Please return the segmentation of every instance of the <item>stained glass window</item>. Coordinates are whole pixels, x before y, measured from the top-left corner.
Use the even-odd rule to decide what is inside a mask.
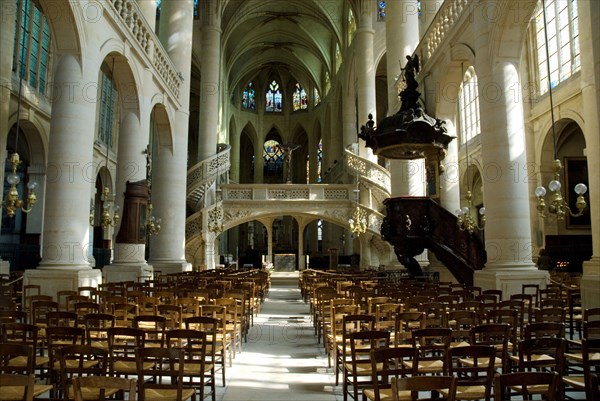
[[[278,141],[274,140],[267,140],[264,144],[263,152],[264,166],[264,176],[279,176],[283,174],[284,154],[283,150],[280,145]]]
[[[294,111],[301,110],[306,110],[308,106],[308,98],[306,92],[299,83],[297,83],[293,94],[293,109]]]
[[[386,13],[386,2],[384,1],[378,1],[378,7],[377,20],[380,21],[385,21]]]
[[[573,0],[564,1],[548,0],[545,2],[548,44],[548,51],[550,63],[550,85],[554,87],[570,77],[580,69],[580,55],[578,21],[577,1]],[[535,19],[536,41],[538,64],[538,73],[539,95],[548,92],[548,75],[546,42],[544,26],[543,10],[540,3],[539,11]]]
[[[336,72],[340,70],[339,69],[341,65],[342,60],[342,56],[339,45],[340,44],[336,43],[336,51],[335,58]]]
[[[30,0],[17,0],[16,3],[19,11],[15,17],[15,28],[14,49],[13,70],[31,86],[44,95],[48,72],[49,58],[51,42],[49,25],[44,15],[34,2]]]
[[[266,105],[265,110],[268,112],[282,112],[282,95],[279,89],[279,85],[274,79],[268,89],[266,93]]]
[[[247,87],[243,90],[242,101],[242,109],[250,110],[254,111],[255,109],[255,90],[252,82],[250,82]]]
[[[320,183],[322,182],[322,165],[323,149],[322,138],[319,142],[317,152],[317,182]]]
[[[459,98],[460,126],[461,143],[464,143],[481,133],[477,77],[473,68],[471,66],[465,75],[465,79],[461,87]]]
[[[330,78],[328,71],[326,71],[325,80],[325,94],[327,95],[329,91],[331,83]]]
[[[318,89],[314,88],[313,90],[313,94],[314,104],[315,106],[319,104],[321,101],[320,95]]]

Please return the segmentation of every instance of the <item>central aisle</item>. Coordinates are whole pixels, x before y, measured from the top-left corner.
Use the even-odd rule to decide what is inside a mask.
[[[217,387],[217,401],[285,400],[292,401],[310,400],[315,401],[333,401],[341,397],[341,390],[335,389],[332,369],[327,369],[327,358],[322,345],[317,344],[309,314],[309,305],[303,302],[300,295],[297,272],[274,272],[271,277],[271,288],[258,316],[248,335],[248,342],[244,344],[243,352],[234,359],[232,368],[227,368],[227,388]]]

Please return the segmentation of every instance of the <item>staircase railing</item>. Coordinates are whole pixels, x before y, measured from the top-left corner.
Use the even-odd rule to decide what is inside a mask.
[[[432,251],[440,261],[444,264],[460,283],[473,285],[474,270],[481,270],[485,265],[487,258],[483,242],[479,237],[460,230],[455,222],[458,218],[431,199],[422,197],[399,197],[387,199],[384,203],[386,207],[386,217],[383,224],[382,231],[383,237],[394,246],[395,251],[401,261],[414,274],[418,274],[419,267],[414,258],[426,249]]]
[[[216,180],[223,174],[227,174],[231,166],[230,157],[231,146],[226,144],[219,144],[217,153],[210,157],[199,162],[188,170],[187,177],[187,206],[192,212],[196,212],[205,207],[211,205],[205,205],[204,196],[207,190],[214,185]]]

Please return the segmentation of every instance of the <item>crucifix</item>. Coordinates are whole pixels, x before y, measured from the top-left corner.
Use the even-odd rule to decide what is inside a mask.
[[[286,181],[287,185],[292,183],[292,172],[291,168],[292,152],[300,147],[300,145],[292,144],[284,144],[280,146],[283,149],[284,153],[286,169],[287,178]]]

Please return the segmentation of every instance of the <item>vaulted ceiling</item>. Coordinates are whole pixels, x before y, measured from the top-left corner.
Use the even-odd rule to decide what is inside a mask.
[[[269,79],[271,75],[291,74],[304,86],[311,84],[321,90],[326,70],[331,76],[334,72],[336,44],[342,49],[344,45],[344,29],[348,7],[352,5],[352,1],[336,0],[229,0],[224,2],[221,25],[222,29],[222,56],[227,82],[230,89],[253,80]]]

